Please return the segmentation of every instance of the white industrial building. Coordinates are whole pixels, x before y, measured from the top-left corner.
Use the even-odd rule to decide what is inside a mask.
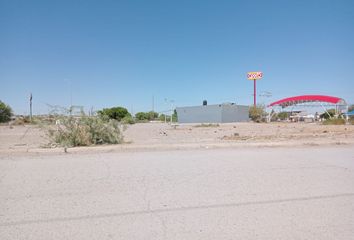
[[[249,121],[249,106],[239,105],[234,104],[236,103],[227,103],[211,105],[207,105],[205,100],[201,106],[177,107],[176,109],[179,123],[222,123],[241,122],[245,122]]]

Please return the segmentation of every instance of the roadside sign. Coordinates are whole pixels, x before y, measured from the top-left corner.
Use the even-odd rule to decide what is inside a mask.
[[[263,73],[261,72],[248,72],[247,75],[248,80],[257,80],[262,78],[263,77]]]

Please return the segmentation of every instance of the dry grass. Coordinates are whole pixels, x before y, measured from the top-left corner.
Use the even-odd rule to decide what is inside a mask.
[[[339,118],[335,118],[331,119],[328,119],[323,122],[324,125],[345,125],[346,123],[345,119]]]

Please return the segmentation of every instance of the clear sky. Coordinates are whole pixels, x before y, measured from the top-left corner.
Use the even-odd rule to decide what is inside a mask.
[[[47,113],[49,105],[70,106],[70,92],[72,92],[72,104],[85,106],[86,111],[92,107],[97,110],[104,107],[123,106],[134,112],[151,110],[153,95],[155,111],[168,109],[164,99],[174,100],[176,106],[200,105],[205,98],[210,103],[236,102],[242,104],[252,104],[253,83],[245,78],[247,71],[263,71],[264,78],[258,81],[258,93],[271,92],[273,97],[258,97],[259,102],[266,104],[284,97],[306,94],[323,94],[341,97],[350,103],[354,103],[354,0],[252,0],[214,1],[206,0],[150,1],[142,0],[111,1],[105,0],[84,0],[36,1],[0,0],[0,99],[10,105],[17,114],[28,114],[28,94],[33,93],[34,114]]]

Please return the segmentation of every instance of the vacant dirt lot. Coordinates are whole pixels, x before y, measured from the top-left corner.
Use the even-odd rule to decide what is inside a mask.
[[[261,146],[301,146],[305,145],[309,146],[320,145],[347,145],[354,144],[354,125],[331,126],[327,126],[319,124],[297,123],[269,123],[265,124],[249,123],[222,124],[209,126],[184,124],[171,126],[163,123],[146,123],[130,125],[124,133],[126,144],[113,146],[108,146],[94,147],[94,151],[103,150],[156,149],[154,150],[168,149],[203,148]],[[0,126],[0,152],[23,152],[58,151],[60,150],[45,149],[42,147],[49,143],[45,136],[45,132],[41,131],[38,127],[26,125],[27,126],[15,126],[11,128],[8,126]],[[91,151],[92,148],[78,148],[72,151]]]

